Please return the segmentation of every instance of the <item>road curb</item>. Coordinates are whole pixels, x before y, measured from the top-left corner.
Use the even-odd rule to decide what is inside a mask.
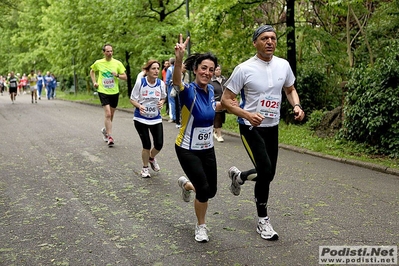
[[[385,166],[380,165],[367,162],[364,162],[356,160],[337,157],[321,153],[290,145],[279,143],[279,147],[283,149],[293,151],[299,153],[306,154],[318,157],[335,161],[348,164],[357,166],[365,168],[379,172],[394,175],[398,177],[399,177],[399,169],[390,168]],[[224,131],[222,130],[223,134],[232,136],[236,137],[240,137],[240,134]]]
[[[357,166],[365,168],[379,172],[388,174],[393,175],[399,177],[399,169],[392,168],[388,167],[367,162],[357,161],[359,160],[348,159],[332,156],[317,152],[312,151],[302,148],[294,146],[279,143],[279,147],[286,150],[294,151],[298,153],[306,154],[331,160],[339,162]],[[230,132],[223,130],[222,131],[223,134],[235,137],[239,137],[241,136],[237,133]],[[129,109],[117,108],[117,110],[132,113],[135,111],[133,109]],[[97,105],[85,102],[75,101],[75,102],[92,105]],[[166,121],[169,119],[166,117],[161,118]]]

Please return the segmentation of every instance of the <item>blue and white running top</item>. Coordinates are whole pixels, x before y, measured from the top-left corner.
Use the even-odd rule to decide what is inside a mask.
[[[175,143],[180,147],[189,150],[205,150],[213,147],[213,124],[215,115],[216,103],[214,96],[214,90],[213,86],[208,84],[206,92],[195,83],[193,82],[189,84],[182,83],[179,94],[181,107],[181,127]]]
[[[146,108],[145,114],[140,114],[139,108],[136,108],[134,112],[134,116],[133,120],[135,120],[144,124],[151,125],[162,123],[162,118],[158,106],[158,102],[166,97],[165,83],[161,80],[157,78],[155,84],[149,84],[147,79],[148,78],[144,77],[137,80],[133,89],[131,95],[130,99],[134,100],[138,102]]]

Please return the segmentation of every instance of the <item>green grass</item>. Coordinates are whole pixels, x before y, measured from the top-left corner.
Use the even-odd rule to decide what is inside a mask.
[[[360,161],[372,163],[392,168],[399,169],[399,159],[392,159],[385,156],[378,156],[366,153],[368,150],[366,146],[359,144],[342,140],[338,140],[334,138],[320,138],[315,135],[313,131],[309,129],[306,125],[296,125],[280,122],[279,129],[279,142],[285,144],[303,148],[308,150],[346,159],[360,160]],[[98,96],[80,93],[76,95],[72,94],[66,94],[57,91],[57,97],[60,98],[73,101],[81,101],[101,105]],[[235,116],[231,114],[227,114],[225,123],[223,126],[223,130],[236,133],[239,132]],[[118,108],[133,108],[128,97],[120,97]],[[166,115],[165,111],[162,109],[162,115]]]
[[[57,91],[57,98],[73,101],[78,101],[96,104],[101,105],[98,95],[97,95],[85,93],[72,94],[74,93],[69,94],[62,91]],[[124,97],[120,96],[118,106],[120,108],[133,108],[133,106],[130,102],[128,96]]]

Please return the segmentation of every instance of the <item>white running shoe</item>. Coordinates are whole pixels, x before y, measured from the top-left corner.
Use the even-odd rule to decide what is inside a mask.
[[[219,135],[218,137],[216,133],[214,133],[214,138],[219,142],[224,142],[224,140],[222,136],[219,137]]]
[[[148,167],[146,168],[143,167],[141,171],[141,174],[142,178],[149,178],[151,177],[149,171]]]
[[[279,236],[278,235],[276,231],[274,231],[269,219],[264,219],[259,222],[258,221],[257,229],[256,229],[258,234],[259,233],[263,239],[270,240],[277,240]]]
[[[108,137],[105,127],[101,129],[101,133],[103,134],[103,138],[104,142],[108,142]],[[40,101],[40,98],[39,99]]]
[[[241,188],[241,184],[238,183],[237,178],[241,173],[241,172],[237,167],[233,166],[228,170],[229,179],[230,177],[231,181],[230,190],[233,195],[237,196],[240,194]]]
[[[113,147],[114,145],[114,139],[110,136],[108,136],[107,143],[107,144],[109,147]]]
[[[182,194],[181,194],[183,201],[188,202],[190,201],[191,193],[191,191],[184,188],[184,185],[189,181],[185,176],[181,176],[178,180],[178,184],[179,186],[182,190]]]
[[[161,170],[160,169],[159,164],[158,164],[156,159],[154,158],[153,160],[149,160],[150,165],[153,171],[157,172]]]
[[[205,224],[201,225],[196,225],[195,232],[195,240],[198,242],[208,242],[209,240],[209,238],[207,234],[208,229]]]
[[[217,135],[214,131],[213,135],[216,140],[218,139]]]

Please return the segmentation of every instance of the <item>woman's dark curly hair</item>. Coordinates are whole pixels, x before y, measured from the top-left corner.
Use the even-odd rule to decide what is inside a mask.
[[[199,64],[203,61],[208,59],[214,62],[215,66],[215,69],[218,64],[216,56],[209,52],[201,54],[200,53],[196,53],[189,56],[184,62],[185,66],[188,71],[192,71],[197,69]]]

